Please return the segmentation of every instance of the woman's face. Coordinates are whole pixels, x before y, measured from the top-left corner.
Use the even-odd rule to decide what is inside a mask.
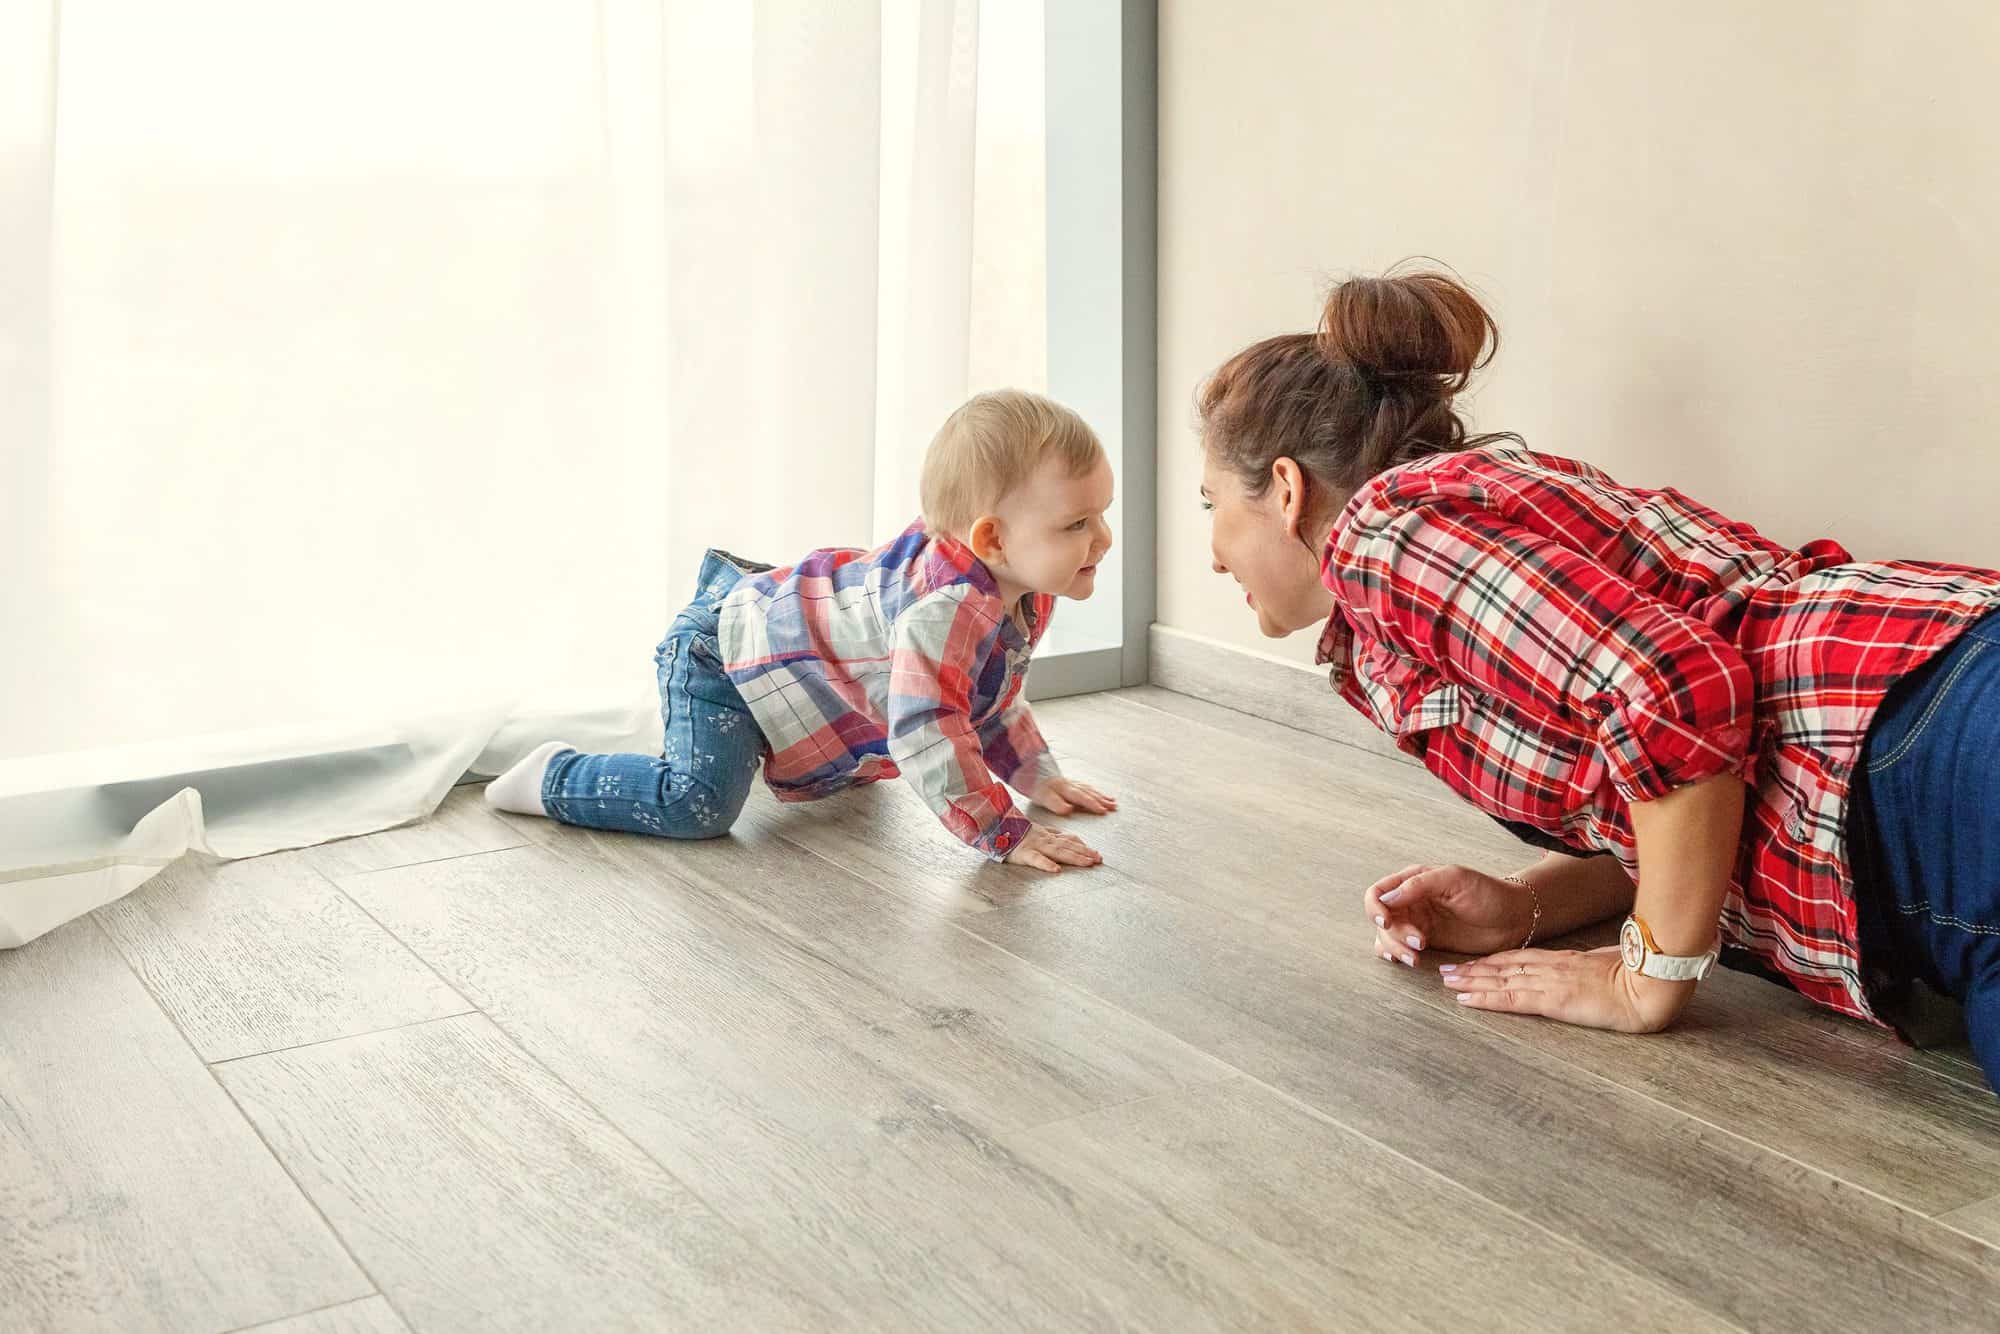
[[[1202,501],[1211,514],[1212,569],[1232,576],[1243,589],[1265,637],[1280,638],[1324,623],[1332,611],[1333,598],[1321,583],[1319,549],[1323,533],[1302,534],[1302,524],[1308,524],[1304,480],[1294,460],[1278,459],[1263,494],[1254,496],[1239,475],[1204,450]]]

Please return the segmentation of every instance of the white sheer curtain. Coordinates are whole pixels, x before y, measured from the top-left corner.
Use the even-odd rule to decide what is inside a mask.
[[[777,558],[811,545],[882,538],[912,517],[916,460],[938,415],[966,392],[977,0],[546,0],[509,4],[416,0],[274,5],[253,0],[15,0],[0,8],[0,605],[0,946],[16,944],[128,890],[188,848],[237,857],[382,827],[425,813],[468,767],[488,771],[545,734],[611,747],[657,745],[650,654],[708,545]]]

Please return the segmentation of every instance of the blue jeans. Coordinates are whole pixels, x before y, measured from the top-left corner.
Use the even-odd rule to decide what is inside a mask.
[[[1966,1032],[1990,1083],[2000,1090],[2000,612],[1975,621],[1955,642],[1894,687],[1869,732],[1851,806],[1850,832],[1863,934],[1863,958],[1871,972],[1887,973],[1891,998],[1905,1005],[1927,990],[1954,998],[1962,1008]],[[1899,1021],[1893,1005],[1883,1017]]]
[[[711,550],[703,563],[696,597],[679,615],[655,653],[664,725],[663,755],[557,753],[544,775],[542,798],[550,816],[566,824],[679,839],[707,839],[727,834],[743,808],[766,748],[761,732],[723,668],[717,637],[720,603],[743,576],[766,568]]]

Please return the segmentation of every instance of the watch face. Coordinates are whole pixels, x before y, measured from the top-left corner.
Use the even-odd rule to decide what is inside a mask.
[[[1638,923],[1629,918],[1623,924],[1620,934],[1620,949],[1624,964],[1630,970],[1637,972],[1644,964],[1646,952],[1644,941]]]

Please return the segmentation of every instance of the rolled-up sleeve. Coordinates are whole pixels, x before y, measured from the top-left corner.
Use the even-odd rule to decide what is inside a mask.
[[[1354,499],[1337,529],[1325,570],[1326,581],[1360,631],[1461,686],[1566,718],[1595,730],[1617,792],[1628,801],[1645,801],[1721,772],[1745,773],[1754,711],[1753,674],[1741,653],[1704,621],[1645,593],[1594,559],[1505,516],[1479,498],[1441,486],[1427,495],[1395,496],[1373,484]]]

